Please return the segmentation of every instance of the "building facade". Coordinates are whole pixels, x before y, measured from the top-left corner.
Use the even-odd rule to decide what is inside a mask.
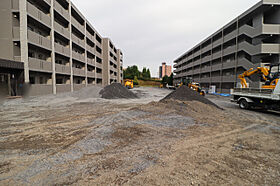
[[[107,85],[113,82],[121,82],[122,66],[118,62],[120,58],[119,54],[115,46],[113,46],[113,60],[111,60],[111,54],[106,46],[107,39],[102,37],[91,24],[69,0],[1,0],[0,3],[1,26],[0,31],[0,59],[22,62],[24,66],[24,83],[31,83],[31,95],[56,93],[79,90],[84,87],[94,84]],[[114,74],[107,79],[107,74],[111,74],[111,69]],[[111,64],[112,61],[113,65],[110,69],[107,64]]]
[[[208,88],[211,85],[215,85],[218,92],[229,92],[231,88],[239,85],[238,75],[251,68],[255,68],[270,63],[280,63],[280,0],[263,0],[258,3],[216,32],[194,47],[190,50],[186,52],[174,61],[175,82],[177,83],[187,78],[191,78],[193,81],[201,83],[202,87]],[[257,88],[260,86],[259,77],[251,77],[247,79],[249,86]]]
[[[163,64],[162,62],[162,66],[159,67],[159,78],[163,78],[165,76],[170,76],[172,72],[172,66],[170,65],[166,65],[165,61]]]

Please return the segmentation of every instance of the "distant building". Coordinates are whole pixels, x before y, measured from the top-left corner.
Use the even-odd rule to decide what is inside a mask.
[[[190,78],[194,81],[199,83],[204,87],[215,86],[217,92],[229,93],[231,88],[236,87],[240,82],[238,75],[251,68],[261,67],[268,63],[277,64],[280,60],[280,7],[280,0],[262,0],[255,5],[207,38],[177,58],[174,62],[175,63],[174,68],[174,82],[178,83],[185,79]],[[247,82],[250,84],[250,88],[260,88],[260,83],[259,78],[257,76],[253,77],[247,78]]]
[[[170,65],[166,65],[166,63],[162,63],[162,66],[159,67],[159,78],[162,78],[167,75],[168,76],[170,76],[172,72],[172,66]]]

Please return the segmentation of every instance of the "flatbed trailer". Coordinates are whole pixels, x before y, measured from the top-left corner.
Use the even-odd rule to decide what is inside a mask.
[[[237,88],[231,89],[231,94],[233,97],[232,102],[234,102],[238,103],[240,108],[242,109],[259,108],[270,110],[280,110],[280,83],[278,83],[275,88],[276,89],[265,89],[245,88]]]

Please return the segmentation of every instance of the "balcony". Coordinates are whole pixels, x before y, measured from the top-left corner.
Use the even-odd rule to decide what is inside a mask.
[[[214,48],[222,44],[223,43],[223,39],[221,38],[213,42],[213,48]]]
[[[96,68],[97,67],[101,69],[102,69],[102,64],[97,62],[95,64]]]
[[[96,73],[96,78],[101,79],[102,79],[102,73]]]
[[[223,69],[229,69],[237,67],[236,66],[235,61],[232,61],[228,62],[224,62],[223,65]]]
[[[204,78],[200,78],[200,83],[210,83],[210,77],[202,77]]]
[[[66,75],[70,75],[71,73],[71,68],[68,66],[59,64],[55,64],[56,73],[65,74]]]
[[[54,22],[54,27],[56,32],[57,30],[57,34],[58,33],[68,39],[69,39],[70,35],[70,33],[68,29],[66,28],[65,28],[55,21]]]
[[[211,70],[211,66],[206,66],[208,67],[205,67],[201,69],[201,73],[204,73],[212,71]]]
[[[83,48],[85,48],[85,40],[83,40],[77,37],[76,35],[72,34],[72,41],[76,44]]]
[[[95,38],[92,34],[87,31],[86,34],[88,35],[86,35],[88,39],[90,39],[94,44],[95,42]]]
[[[72,53],[72,57],[77,60],[83,62],[85,62],[85,56],[82,54],[78,53],[74,51]]]
[[[208,52],[208,51],[212,49],[212,47],[211,43],[202,49],[202,53]]]
[[[95,48],[90,46],[90,45],[87,44],[86,49],[87,47],[87,49],[90,53],[95,54]]]
[[[220,64],[212,65],[211,67],[212,71],[214,71],[221,70],[222,66],[221,62]]]
[[[34,58],[29,58],[29,63],[28,61],[29,68],[32,72],[32,70],[35,71],[47,72],[52,73],[52,64],[51,62],[47,62],[47,61]]]
[[[280,44],[261,44],[261,53],[270,54],[279,54],[280,52]]]
[[[222,54],[220,50],[219,52],[213,53],[212,56],[212,60],[214,60],[220,58],[221,58]]]
[[[192,66],[196,66],[201,64],[201,59],[197,59],[199,60],[194,61],[192,65]]]
[[[54,1],[54,9],[63,17],[67,20],[69,20],[70,16],[69,12],[67,12],[69,11],[65,9],[55,0]]]
[[[70,49],[64,46],[57,43],[55,43],[55,52],[56,52],[67,57],[71,56],[70,55]]]
[[[237,34],[237,30],[235,30],[230,33],[224,36],[224,43],[231,40],[231,39],[236,38]]]
[[[88,71],[87,74],[87,76],[91,78],[95,78],[95,72]]]
[[[205,63],[211,61],[211,55],[207,55],[209,56],[205,56],[203,59],[202,57],[202,63]]]
[[[236,52],[236,46],[232,46],[225,48],[223,52],[223,55],[226,56],[228,55]]]
[[[30,30],[29,29],[27,33],[28,37],[28,42],[33,44],[35,45],[39,45],[39,46],[49,50],[51,50],[51,40],[36,33]]]
[[[84,69],[74,68],[73,66],[73,74],[76,76],[85,76],[85,70]]]
[[[39,21],[45,25],[49,27],[51,27],[51,17],[38,9],[38,8],[31,4],[32,3],[27,2],[27,13],[36,20]]]
[[[91,65],[91,66],[95,66],[95,60],[90,58],[87,58],[87,63]]]
[[[200,69],[195,69],[194,71],[193,69],[193,74],[196,75],[196,74],[200,74]]]
[[[77,29],[81,32],[84,33],[85,29],[84,26],[79,23],[75,18],[71,17],[71,21],[73,26],[77,28],[75,29]]]
[[[275,34],[279,35],[280,33],[280,25],[278,24],[264,24],[262,27],[262,33],[267,34]]]
[[[193,54],[193,58],[194,58],[201,55],[201,50],[198,51]]]
[[[236,76],[234,75],[226,75],[222,76],[222,81],[225,82],[235,82],[236,80]]]
[[[212,84],[214,82],[221,82],[221,76],[212,76],[211,79]]]

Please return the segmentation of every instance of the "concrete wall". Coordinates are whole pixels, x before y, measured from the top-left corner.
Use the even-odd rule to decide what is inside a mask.
[[[52,85],[36,84],[32,84],[34,85],[30,85],[32,86],[30,87],[28,95],[31,96],[43,95],[52,94],[53,91],[52,86]]]
[[[12,21],[13,17],[11,12],[12,4],[13,1],[9,0],[1,0],[0,3],[0,47],[0,58],[4,59],[13,60],[14,54],[14,43],[12,42],[13,36],[13,31],[12,33],[13,28],[12,24],[13,20]]]

